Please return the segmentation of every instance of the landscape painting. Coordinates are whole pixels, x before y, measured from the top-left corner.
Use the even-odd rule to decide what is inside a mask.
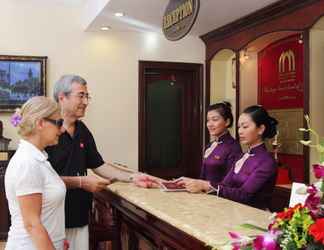
[[[47,57],[13,56],[6,56],[0,55],[0,111],[14,111],[18,107],[19,107],[30,98],[34,96],[45,95],[46,85],[46,63]]]

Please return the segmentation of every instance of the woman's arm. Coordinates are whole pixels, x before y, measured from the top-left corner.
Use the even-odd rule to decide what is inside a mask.
[[[160,186],[159,182],[164,181],[163,179],[146,174],[145,174],[129,169],[109,163],[106,163],[101,166],[97,168],[92,169],[94,173],[98,175],[103,178],[108,178],[108,179],[121,181],[128,182],[132,182],[136,185],[140,187],[149,188],[155,188]]]
[[[246,203],[250,201],[252,197],[254,197],[275,174],[276,173],[276,169],[273,161],[264,161],[260,162],[258,168],[254,169],[252,173],[247,174],[247,177],[242,186],[238,187],[232,187],[230,183],[233,173],[231,172],[226,176],[224,180],[219,186],[219,196],[233,200],[239,202]],[[239,171],[244,171],[243,168]],[[241,174],[243,173],[238,173]]]
[[[44,226],[42,225],[41,220],[42,194],[38,193],[28,195],[18,196],[18,200],[25,228],[28,233],[31,237],[34,244],[38,250],[55,250],[54,246]]]
[[[111,182],[107,179],[100,179],[96,176],[92,175],[89,175],[85,176],[61,176],[61,178],[65,184],[68,189],[79,188],[81,188],[89,192],[98,192],[106,188],[110,183]]]

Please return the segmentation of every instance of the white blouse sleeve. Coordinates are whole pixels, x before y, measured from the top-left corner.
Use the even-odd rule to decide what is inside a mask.
[[[17,174],[17,179],[15,185],[16,196],[20,196],[37,193],[43,193],[44,179],[43,173],[42,172],[40,168],[42,167],[40,163],[38,162],[25,162],[27,163],[22,163],[23,165],[20,169],[20,173]]]

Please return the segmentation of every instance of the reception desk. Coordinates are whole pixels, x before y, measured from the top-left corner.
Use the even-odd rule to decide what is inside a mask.
[[[229,239],[228,232],[232,231],[241,233],[245,235],[254,235],[260,232],[238,226],[244,223],[248,223],[266,228],[269,222],[270,213],[247,206],[211,195],[203,194],[190,194],[186,192],[164,192],[158,189],[145,189],[136,187],[132,184],[122,183],[114,183],[108,187],[108,189],[96,195],[96,199],[105,199],[111,206],[113,211],[115,223],[118,227],[121,234],[121,241],[122,249],[208,249],[210,245],[220,250]]]

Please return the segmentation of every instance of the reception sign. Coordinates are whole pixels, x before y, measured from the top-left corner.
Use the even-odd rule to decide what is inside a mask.
[[[168,40],[175,41],[180,39],[186,35],[190,31],[196,20],[199,10],[200,4],[200,0],[171,0],[167,6],[163,17],[162,28],[163,32],[165,36]]]
[[[260,52],[258,54],[258,103],[269,109],[303,108],[304,96],[303,69],[304,58],[303,57],[303,43],[299,43],[299,35],[294,35],[274,43],[270,45]]]

